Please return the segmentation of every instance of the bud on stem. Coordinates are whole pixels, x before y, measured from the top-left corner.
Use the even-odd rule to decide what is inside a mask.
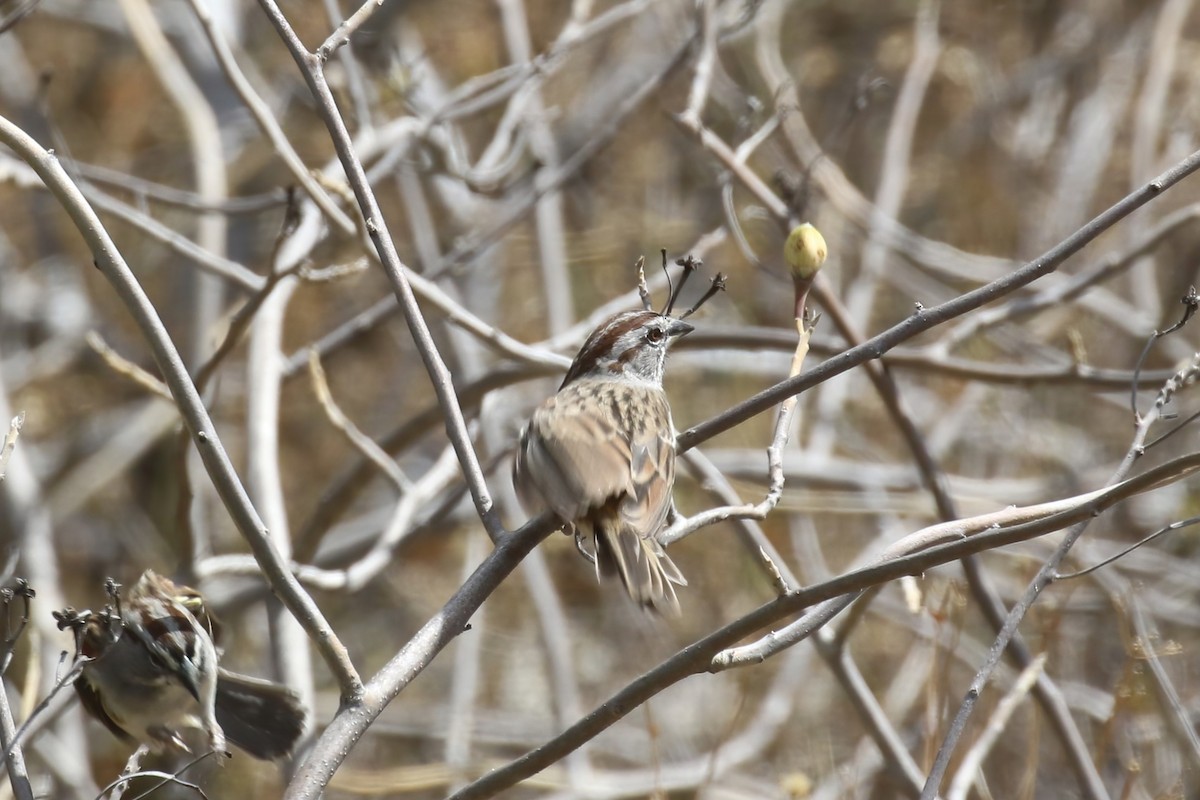
[[[827,257],[827,245],[821,233],[810,223],[802,223],[791,230],[784,247],[784,258],[792,274],[795,294],[795,315],[798,320],[803,318],[807,296],[813,281]]]

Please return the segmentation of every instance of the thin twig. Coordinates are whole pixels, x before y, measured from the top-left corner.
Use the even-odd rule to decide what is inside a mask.
[[[261,287],[264,280],[241,264],[209,250],[128,204],[84,183],[80,188],[86,198],[95,208],[132,225],[151,238],[167,246],[170,250],[192,262],[198,269],[220,277],[244,290],[255,290]]]
[[[370,18],[385,4],[380,0],[365,0],[354,13],[337,25],[335,29],[319,47],[316,52],[318,57],[323,61],[328,59],[336,50],[348,44],[354,33],[371,19]]]
[[[181,58],[163,30],[148,0],[117,0],[133,37],[184,125],[192,162],[193,179],[199,195],[208,202],[219,202],[228,196],[228,177],[220,126],[215,109],[183,63]],[[197,361],[205,356],[209,348],[208,328],[218,315],[222,284],[204,272],[188,274],[191,293],[189,300],[190,327],[187,348],[189,362]],[[205,251],[222,257],[227,249],[228,220],[224,216],[205,214],[196,219],[197,244]]]
[[[270,282],[257,314],[246,317],[250,328],[244,368],[246,373],[246,489],[262,516],[266,534],[282,562],[290,562],[292,553],[292,540],[287,500],[285,496],[280,437],[283,383],[281,374],[283,330],[289,304],[300,282],[293,275]],[[305,642],[306,631],[285,606],[270,597],[266,609],[269,634],[268,645],[274,671],[287,686],[295,691],[304,707],[313,707],[316,692],[311,653]],[[291,222],[285,221],[275,247],[270,266],[273,277],[284,272],[280,267],[293,256],[286,245],[296,237]]]
[[[316,351],[312,350],[310,354],[309,366],[313,389],[321,406],[329,420],[363,456],[378,467],[400,491],[409,491],[412,487],[412,483],[392,458],[345,415],[334,399],[326,378],[325,372]]]
[[[168,785],[174,785],[189,790],[203,799],[209,797],[198,784],[182,780],[179,776],[189,769],[204,760],[213,757],[214,753],[209,751],[194,758],[182,766],[175,773],[170,773],[159,770],[141,770],[127,773],[123,770],[122,774],[102,791],[101,796],[121,784],[125,784],[137,777],[158,778],[159,782],[148,788],[143,792],[135,796],[130,800],[144,800],[155,795],[159,790]]]
[[[537,262],[545,298],[546,320],[550,335],[555,335],[568,328],[575,315],[564,229],[564,218],[561,193],[557,189],[542,192],[535,203],[535,216],[538,250]],[[528,139],[528,151],[537,163],[533,176],[534,186],[539,187],[554,177],[561,160],[540,91],[541,75],[531,79],[522,89],[520,124]],[[528,62],[533,56],[530,29],[524,0],[497,0],[501,27],[509,55],[515,63]]]
[[[144,369],[121,355],[107,343],[97,331],[89,331],[86,337],[86,342],[104,361],[114,372],[127,378],[142,388],[154,395],[172,402],[173,398],[168,387],[160,380],[152,375]]]
[[[288,139],[268,105],[255,90],[239,66],[225,38],[205,3],[200,0],[189,0],[189,4],[200,24],[222,71],[258,124],[259,128],[296,181],[327,218],[343,235],[352,236],[358,231],[355,222],[341,210],[314,177]]]
[[[119,776],[115,781],[105,788],[105,793],[113,791],[108,800],[121,800],[129,787],[133,778],[140,774],[142,760],[150,751],[148,745],[140,744],[129,757]]]
[[[1180,301],[1184,306],[1184,310],[1178,322],[1161,331],[1154,331],[1148,338],[1135,364],[1133,377],[1130,389],[1130,407],[1136,423],[1140,423],[1140,415],[1137,409],[1137,395],[1141,369],[1144,362],[1155,342],[1181,329],[1194,315],[1200,305],[1200,298],[1194,286],[1191,286]]]
[[[1086,576],[1123,558],[1143,546],[1168,533],[1200,523],[1200,516],[1173,522],[1140,539],[1135,543],[1122,549],[1115,554],[1089,567],[1071,573],[1057,573],[1054,577],[1055,581],[1074,579]]]
[[[1059,284],[1025,297],[1016,298],[1002,305],[981,310],[950,330],[937,345],[939,349],[948,352],[963,342],[985,330],[1005,322],[1012,322],[1076,299],[1094,286],[1118,275],[1163,244],[1178,230],[1194,223],[1200,216],[1200,203],[1194,203],[1168,214],[1143,231],[1137,231],[1139,237],[1124,250],[1107,254],[1095,263],[1084,267]]]
[[[56,680],[51,689],[44,697],[39,700],[32,713],[27,716],[6,746],[4,751],[6,757],[17,748],[46,722],[47,711],[56,697],[67,687],[72,685],[81,673],[86,660],[81,658],[76,658],[69,669],[60,679]]]
[[[274,0],[260,0],[260,5],[291,53],[310,89],[360,207],[367,231],[405,315],[409,328],[443,410],[447,432],[458,456],[480,518],[493,541],[499,540],[504,531],[493,507],[493,501],[468,432],[465,419],[454,392],[451,375],[439,353],[412,290],[407,270],[400,260],[377,201],[321,69],[322,59],[307,51]]]
[[[15,742],[15,725],[6,690],[0,692],[0,745],[3,745],[6,756],[5,765],[9,775],[9,783],[14,797],[18,800],[33,800],[34,794],[29,778],[23,751]]]
[[[217,491],[242,535],[248,542],[274,590],[304,626],[334,675],[345,698],[359,695],[362,685],[345,649],[310,596],[301,588],[265,532],[265,526],[249,499],[218,436],[214,424],[160,318],[97,216],[56,158],[6,118],[0,116],[0,139],[35,170],[69,215],[89,245],[96,263],[122,300],[149,343],[155,359],[189,429]]]
[[[494,391],[538,375],[561,374],[569,366],[571,359],[551,351],[577,349],[589,332],[614,313],[633,307],[638,299],[638,292],[631,290],[598,307],[569,330],[530,349],[545,353],[544,365],[499,367],[467,383],[456,386],[456,392],[464,409],[475,414],[484,397]],[[322,494],[312,517],[303,527],[297,537],[297,555],[302,560],[307,559],[316,545],[319,535],[325,532],[369,483],[366,479],[372,466],[364,457],[339,475]],[[420,411],[382,439],[380,444],[388,453],[398,453],[441,422],[440,406],[435,403]],[[701,236],[687,251],[701,257],[724,241],[723,231],[718,229]],[[289,358],[289,373],[307,364],[307,352],[299,352]],[[646,282],[651,294],[667,284],[664,276],[657,275]],[[795,347],[795,335],[784,334],[782,347],[790,351]],[[312,346],[324,355],[330,351],[319,343]],[[682,344],[693,336],[702,335],[702,329],[683,339]]]
[[[1004,696],[990,715],[984,732],[963,757],[946,793],[946,800],[966,800],[969,791],[981,770],[984,761],[1005,729],[1010,718],[1036,683],[1045,666],[1047,656],[1044,652],[1022,671],[1011,689]]]
[[[782,496],[784,485],[783,454],[790,428],[792,415],[798,403],[798,398],[794,396],[787,399],[781,404],[773,430],[773,436],[767,451],[768,461],[768,488],[763,500],[756,504],[725,506],[707,510],[688,518],[681,519],[660,533],[657,538],[665,545],[672,543],[706,526],[730,519],[764,519],[775,507]],[[799,374],[808,351],[808,343],[812,330],[800,319],[796,319],[798,339],[792,361],[790,374]],[[764,551],[759,554],[775,573],[775,584],[779,583],[780,567],[776,559]]]
[[[1116,203],[1042,255],[1008,275],[932,308],[922,309],[891,328],[798,376],[781,382],[680,434],[677,441],[678,449],[684,450],[733,427],[768,409],[784,398],[801,392],[867,361],[879,358],[891,348],[949,320],[958,317],[1030,283],[1055,270],[1067,259],[1130,213],[1149,202],[1200,168],[1199,150]]]
[[[879,358],[885,366],[931,373],[966,381],[1027,387],[1037,385],[1082,385],[1099,390],[1126,390],[1134,376],[1132,370],[1098,368],[1076,362],[1062,363],[997,364],[974,359],[946,356],[936,346],[916,348],[895,347]],[[674,347],[674,352],[697,350],[708,352],[721,349],[762,349],[791,352],[795,337],[785,329],[748,326],[737,327],[708,324],[690,334]],[[839,355],[845,351],[844,345],[827,337],[814,337],[810,343],[812,351],[823,356]],[[840,304],[834,295],[819,284],[816,288],[817,299],[824,307],[827,299],[830,315],[836,313]],[[1174,374],[1172,369],[1159,369],[1141,373],[1142,381],[1161,383]],[[842,335],[846,335],[838,316],[831,318]],[[857,345],[866,340],[857,332],[851,343]]]
[[[884,365],[866,360],[866,371],[914,457],[924,483],[932,495],[942,520],[951,520],[959,516],[945,484],[945,478],[911,415],[904,405],[894,380]],[[936,7],[926,4],[917,16],[917,36],[920,46],[905,84],[908,91],[909,119],[893,127],[888,136],[895,134],[898,140],[892,143],[892,162],[901,163],[907,150],[904,131],[915,122],[915,112],[938,54]],[[1081,783],[1093,799],[1103,796],[1098,790],[1100,780],[1078,730],[1069,716],[1062,713],[1057,688],[1043,676],[1036,687],[1036,695],[1063,741]],[[723,142],[693,120],[682,120],[684,124],[771,210],[781,225],[789,222],[790,209],[741,163]],[[969,586],[995,629],[999,632],[1006,611],[978,565],[969,559],[964,564]],[[852,345],[862,345],[863,337],[852,321],[855,315],[846,310],[823,276],[818,275],[815,286],[818,298],[833,318],[841,334]],[[881,191],[880,206],[873,207],[873,236],[879,233],[898,208],[904,170],[895,166],[889,179],[896,183],[886,194]],[[1014,638],[1011,653],[1022,669],[1030,664],[1033,658],[1022,640]],[[881,260],[884,252],[881,238],[869,255]],[[822,403],[837,403],[840,391],[822,395]],[[805,624],[796,624],[795,634],[809,630]],[[860,306],[870,298],[860,294]],[[832,428],[825,425],[827,439]],[[866,316],[864,307],[857,316]]]
[[[981,693],[986,686],[1002,655],[1019,624],[1043,589],[1051,583],[1058,571],[1058,566],[1087,527],[1091,520],[1085,519],[1072,526],[1026,588],[1020,599],[1010,610],[1004,626],[994,641],[987,658],[980,667],[939,747],[921,795],[921,800],[933,800],[937,795],[957,743],[964,732],[969,718]],[[1162,410],[1185,380],[1184,376],[1195,373],[1200,367],[1200,354],[1191,365],[1165,384],[1153,409],[1140,419],[1131,444],[1124,458],[1108,482],[1110,486],[1116,484],[1125,477],[1135,461],[1144,451],[1143,446],[1151,426],[1160,417]]]
[[[9,461],[14,450],[20,433],[25,421],[25,412],[21,411],[11,419],[9,427],[0,445],[0,482],[4,479]]]
[[[686,677],[719,668],[713,661],[718,653],[754,632],[807,607],[900,577],[919,574],[939,564],[961,560],[964,556],[1039,536],[1083,519],[1090,519],[1123,498],[1175,481],[1200,470],[1200,454],[1182,457],[1109,488],[1028,510],[1014,516],[1018,519],[1037,513],[1030,521],[996,529],[987,524],[982,532],[962,538],[967,531],[952,534],[943,524],[918,532],[889,548],[886,559],[826,582],[795,591],[764,605],[687,647],[640,676],[557,737],[483,777],[451,796],[450,800],[471,800],[492,796],[557,761],[616,722],[646,700]],[[924,550],[929,541],[943,542]]]

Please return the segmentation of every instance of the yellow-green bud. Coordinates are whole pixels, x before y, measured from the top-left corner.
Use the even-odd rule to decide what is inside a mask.
[[[794,277],[801,280],[811,280],[819,270],[827,257],[827,245],[821,233],[811,224],[803,223],[792,230],[787,239],[784,250],[785,259]]]

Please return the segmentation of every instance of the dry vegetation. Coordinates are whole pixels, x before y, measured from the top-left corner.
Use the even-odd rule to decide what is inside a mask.
[[[1200,250],[1200,183],[1188,178],[1200,138],[1200,13],[1189,0],[790,2],[783,0],[389,0],[304,74],[279,32],[290,24],[311,52],[355,9],[335,0],[254,4],[219,0],[5,0],[10,27],[0,38],[0,416],[25,418],[0,484],[5,586],[22,576],[38,593],[3,677],[16,723],[34,716],[9,775],[14,796],[90,798],[119,773],[129,749],[80,714],[69,690],[34,712],[69,667],[51,609],[101,606],[106,575],[128,583],[149,566],[201,587],[227,624],[226,664],[295,685],[314,706],[315,738],[290,771],[237,759],[221,770],[207,761],[182,773],[212,797],[482,797],[917,798],[1020,798],[1195,798],[1200,790],[1200,575],[1186,524],[1092,573],[1064,579],[1167,525],[1194,521],[1196,321],[1151,341],[1183,317]],[[509,453],[519,427],[600,317],[637,303],[633,265],[640,254],[657,268],[660,248],[731,276],[668,365],[667,388],[687,453],[675,493],[682,513],[779,499],[765,519],[723,520],[672,543],[671,555],[688,577],[680,619],[652,619],[595,577],[567,539],[525,519],[509,485]],[[831,253],[810,305],[820,312],[804,377],[785,383],[795,340],[791,286],[780,252],[790,226],[808,219],[823,232]],[[50,150],[99,215],[115,249],[73,221],[19,130]],[[798,396],[778,499],[768,494],[767,454],[779,401]],[[189,370],[172,370],[163,338],[132,310],[133,276]],[[831,577],[940,542],[925,560],[826,586]],[[359,163],[381,212],[368,225],[346,174]],[[336,153],[322,79],[347,125],[350,146]],[[435,392],[428,360],[445,362],[455,391]],[[315,638],[319,608],[344,650]],[[301,579],[289,585],[262,529]],[[398,302],[404,274],[415,280],[416,305]],[[727,410],[775,385],[745,416]],[[983,688],[968,718],[963,703],[973,679]],[[656,268],[647,272],[660,303],[666,286]],[[550,741],[543,758],[504,766]],[[197,8],[216,14],[211,33],[198,24]],[[1020,626],[1003,655],[1005,617]],[[151,796],[201,796],[179,785]]]

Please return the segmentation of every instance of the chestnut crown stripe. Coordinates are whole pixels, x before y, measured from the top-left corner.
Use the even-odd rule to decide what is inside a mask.
[[[579,351],[560,386],[560,390],[582,375],[592,370],[596,361],[596,354],[608,352],[622,336],[652,320],[664,316],[654,311],[635,311],[620,315],[611,320],[609,324],[593,331]]]

